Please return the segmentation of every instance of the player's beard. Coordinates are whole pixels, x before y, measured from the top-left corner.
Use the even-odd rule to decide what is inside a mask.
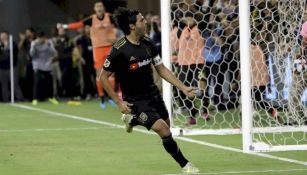
[[[145,36],[145,29],[143,28],[136,28],[136,32],[137,36],[141,38]]]

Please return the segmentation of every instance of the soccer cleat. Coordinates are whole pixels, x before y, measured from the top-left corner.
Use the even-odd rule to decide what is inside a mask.
[[[116,107],[117,106],[115,102],[111,99],[108,100],[108,101],[112,107]]]
[[[53,104],[56,105],[60,104],[59,103],[55,98],[49,98],[48,101]]]
[[[203,113],[202,117],[205,121],[209,121],[210,120],[209,115],[208,113]]]
[[[121,119],[123,119],[121,120],[125,123],[126,129],[127,132],[130,133],[133,131],[133,128],[130,124],[131,120],[133,119],[133,115],[129,114],[123,114]]]
[[[194,117],[190,116],[189,118],[188,116],[187,123],[190,125],[195,125],[196,123],[196,119]]]
[[[38,104],[38,101],[35,99],[32,100],[32,105],[35,106]]]
[[[99,106],[101,107],[99,108],[106,109],[106,105],[105,102],[100,102]]]
[[[199,173],[199,169],[192,164],[192,163],[188,162],[182,169],[182,172],[188,174],[194,174]]]

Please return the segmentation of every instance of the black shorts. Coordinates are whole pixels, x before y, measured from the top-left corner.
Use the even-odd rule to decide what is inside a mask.
[[[161,119],[165,120],[169,118],[168,112],[166,108],[163,100],[161,96],[160,95],[150,98],[152,99],[133,101],[128,103],[134,104],[131,107],[133,116],[134,115],[135,115],[134,119],[131,124],[133,126],[140,125],[146,127],[149,131],[153,125],[157,120]]]

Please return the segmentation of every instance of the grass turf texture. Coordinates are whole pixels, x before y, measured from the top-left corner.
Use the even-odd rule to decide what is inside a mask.
[[[148,135],[141,133],[135,132],[128,134],[121,128],[105,126],[100,124],[90,123],[48,114],[18,108],[5,104],[0,104],[0,175],[102,175],[146,175],[175,174],[180,173],[180,168],[164,150],[160,140],[157,135]],[[216,173],[234,171],[240,171],[239,175],[251,174],[282,175],[290,174],[293,175],[303,175],[307,174],[307,165],[306,166],[239,153],[219,149],[181,141],[177,141],[186,157],[199,167],[202,173]],[[119,112],[110,106],[104,111],[100,109],[96,101],[85,102],[80,106],[72,106],[62,103],[57,106],[46,103],[39,103],[37,108],[50,110],[56,112],[80,116],[122,125]],[[241,135],[233,135],[231,136],[195,136],[189,137],[197,140],[205,141],[235,148],[241,148]],[[269,153],[270,154],[307,162],[307,151],[292,151],[288,152]],[[264,171],[267,170],[273,170],[272,172],[260,173],[244,173],[241,171]],[[291,169],[306,169],[289,172],[274,172],[274,170],[289,170]],[[22,104],[32,106],[26,102]],[[46,129],[39,131],[34,129]]]

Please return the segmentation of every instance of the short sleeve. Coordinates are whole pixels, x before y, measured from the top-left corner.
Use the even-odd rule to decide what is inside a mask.
[[[104,63],[103,68],[105,70],[111,72],[116,72],[118,68],[118,62],[119,54],[119,50],[118,50],[114,48],[113,47],[110,53],[107,57]]]
[[[157,66],[163,63],[162,59],[158,53],[156,56],[156,57],[153,58],[152,63],[154,66]]]

